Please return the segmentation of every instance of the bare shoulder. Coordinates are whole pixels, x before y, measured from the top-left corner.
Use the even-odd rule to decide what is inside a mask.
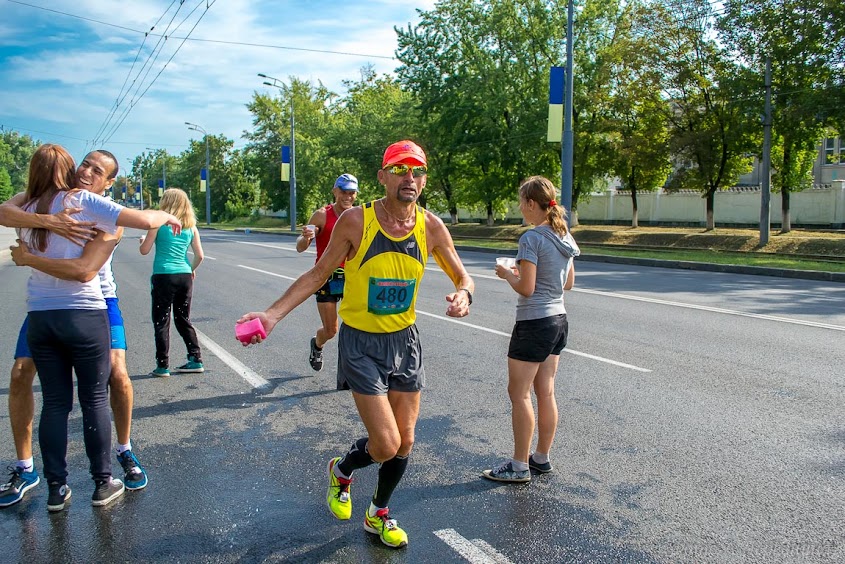
[[[324,226],[326,222],[327,214],[325,206],[314,211],[309,221],[309,223],[320,227]]]
[[[357,243],[360,238],[364,230],[364,210],[358,205],[343,212],[337,220],[332,231],[332,237],[337,237],[338,231],[344,236]]]
[[[436,244],[442,244],[451,243],[452,239],[449,231],[442,219],[427,209],[424,210],[425,216],[426,238]]]

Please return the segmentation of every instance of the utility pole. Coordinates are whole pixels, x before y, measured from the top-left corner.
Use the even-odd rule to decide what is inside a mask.
[[[562,168],[561,189],[561,203],[570,215],[570,220],[574,220],[574,215],[571,208],[572,204],[573,182],[574,139],[572,127],[573,99],[573,35],[574,1],[568,0],[566,40],[566,70],[564,88],[564,129],[561,150],[561,164]]]
[[[296,221],[296,208],[297,204],[296,191],[295,152],[295,123],[294,112],[293,89],[293,83],[291,83],[290,92],[290,125],[291,133],[290,156],[290,210],[289,214],[290,220],[290,228],[291,232],[297,232]],[[262,83],[279,89],[281,95],[283,95],[283,88],[279,84],[285,85],[282,80],[258,72],[258,76],[273,81],[272,83],[268,81]]]
[[[764,246],[769,242],[770,228],[770,207],[771,185],[771,140],[772,118],[771,92],[772,88],[771,77],[771,58],[767,56],[764,76],[765,86],[765,105],[763,125],[763,143],[761,169],[762,183],[760,222],[760,247]]]

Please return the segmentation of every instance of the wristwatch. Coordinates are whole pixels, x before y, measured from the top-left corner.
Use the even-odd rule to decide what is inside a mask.
[[[469,289],[465,288],[461,288],[457,291],[462,291],[466,293],[468,298],[469,305],[472,305],[473,301],[473,297],[472,294]]]

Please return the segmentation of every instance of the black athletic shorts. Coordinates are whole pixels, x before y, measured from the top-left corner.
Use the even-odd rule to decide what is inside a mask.
[[[322,287],[315,292],[316,300],[319,303],[336,303],[342,299],[343,295],[345,280],[344,268],[337,268]]]
[[[568,323],[566,313],[554,316],[524,321],[517,321],[513,329],[508,352],[508,357],[517,360],[528,362],[544,362],[549,355],[559,355],[566,345],[568,334]]]

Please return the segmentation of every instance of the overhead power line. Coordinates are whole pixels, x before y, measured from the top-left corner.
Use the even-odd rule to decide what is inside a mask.
[[[128,31],[139,34],[182,40],[252,47],[308,52],[379,59],[396,60],[394,56],[379,55],[363,53],[307,48],[268,44],[187,37],[169,36],[149,32],[77,15],[16,0],[7,0],[7,1],[29,7],[91,22]]]

